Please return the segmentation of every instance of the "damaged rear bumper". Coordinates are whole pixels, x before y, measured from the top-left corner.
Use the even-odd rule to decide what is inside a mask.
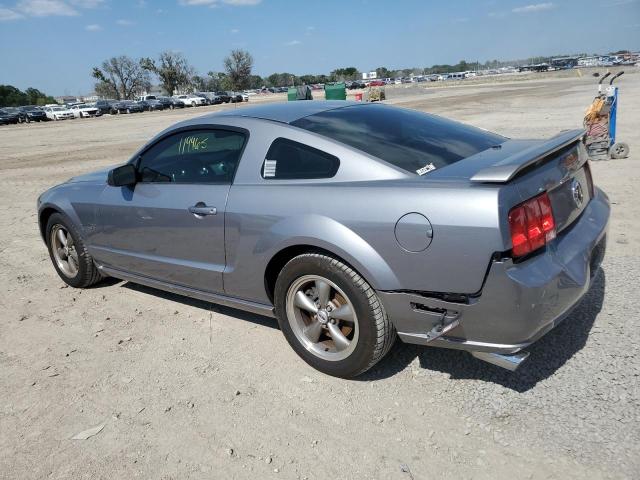
[[[509,258],[504,258],[491,263],[482,291],[465,302],[452,302],[413,292],[378,292],[386,311],[396,327],[399,336],[404,342],[418,344],[505,355],[519,352],[537,340],[567,317],[589,289],[593,278],[604,256],[610,209],[608,198],[598,189],[596,194],[582,214],[571,227],[558,234],[557,238],[546,247],[545,251],[518,263]]]

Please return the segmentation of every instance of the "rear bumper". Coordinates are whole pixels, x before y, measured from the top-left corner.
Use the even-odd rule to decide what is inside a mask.
[[[507,258],[492,262],[480,295],[470,299],[468,303],[449,302],[413,293],[378,292],[388,314],[403,342],[482,352],[511,353],[519,351],[533,343],[563,320],[580,301],[590,287],[594,276],[604,256],[610,209],[608,198],[602,191],[596,189],[596,195],[573,225],[559,234],[542,252],[518,264]],[[442,324],[443,336],[433,335],[433,326]]]

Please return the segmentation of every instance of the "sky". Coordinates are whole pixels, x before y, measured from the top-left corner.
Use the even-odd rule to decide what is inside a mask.
[[[92,68],[111,56],[156,57],[163,50],[181,51],[200,74],[223,70],[223,59],[233,48],[247,49],[254,56],[254,73],[265,76],[275,72],[290,72],[298,75],[327,73],[339,67],[355,66],[362,72],[382,66],[392,69],[428,66],[445,63],[454,64],[461,60],[519,59],[533,56],[580,52],[606,52],[622,49],[640,50],[640,0],[448,0],[323,0],[319,1],[247,0],[0,0],[0,84],[10,84],[22,89],[32,86],[52,95],[77,95],[90,93],[93,89]]]

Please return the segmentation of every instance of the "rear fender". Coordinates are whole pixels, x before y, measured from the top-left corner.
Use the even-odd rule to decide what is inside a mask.
[[[286,218],[275,224],[260,238],[256,244],[254,253],[258,256],[266,256],[269,260],[285,248],[298,245],[307,245],[320,248],[333,253],[348,263],[362,275],[373,288],[378,289],[392,290],[401,288],[399,281],[386,261],[360,236],[352,230],[332,218],[313,214]],[[314,232],[314,236],[309,236],[309,232]]]

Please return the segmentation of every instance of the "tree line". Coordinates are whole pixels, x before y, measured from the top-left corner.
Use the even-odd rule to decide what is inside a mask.
[[[24,92],[15,87],[10,85],[0,85],[0,107],[34,105],[38,105],[40,106],[48,104],[56,103],[54,98],[34,88],[27,88]]]
[[[169,95],[194,91],[243,90],[261,84],[261,78],[252,74],[253,59],[250,53],[244,50],[232,50],[224,60],[224,72],[210,72],[205,76],[198,75],[182,53],[173,51],[161,52],[157,59],[146,57],[134,59],[124,55],[107,59],[99,66],[92,69],[92,77],[96,80],[95,91],[97,95],[108,98],[121,99],[130,99],[141,93],[150,89],[154,77],[163,89]]]

